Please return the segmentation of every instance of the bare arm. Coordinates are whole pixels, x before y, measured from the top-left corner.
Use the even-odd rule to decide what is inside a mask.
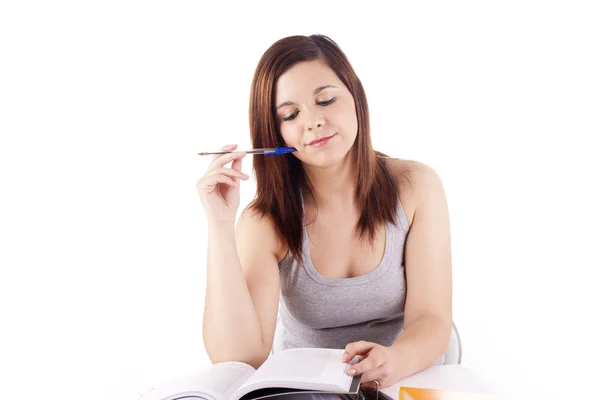
[[[404,332],[389,346],[363,340],[349,343],[341,360],[345,362],[358,354],[365,356],[363,360],[353,366],[347,373],[352,376],[361,374],[361,387],[375,389],[376,386],[387,387],[432,365],[447,347],[450,338],[452,319],[452,287],[449,220],[446,199],[441,181],[436,173],[425,164],[404,160],[390,160],[390,165],[400,184],[401,201],[409,219],[410,227],[405,244],[404,255],[407,291],[404,314]]]
[[[452,292],[450,226],[446,199],[442,183],[435,171],[423,164],[417,163],[411,175],[413,181],[411,197],[415,205],[415,213],[407,239],[405,251],[405,260],[407,284],[407,298],[405,306],[405,330],[392,346],[397,348],[408,362],[404,366],[405,370],[402,375],[407,376],[429,367],[445,350],[449,341],[452,322]]]
[[[272,345],[278,308],[279,288],[279,275],[277,261],[277,255],[280,245],[271,225],[266,219],[253,215],[247,209],[242,214],[235,228],[227,223],[209,225],[207,281],[203,327],[203,335],[205,347],[212,362],[231,361],[241,361],[256,367],[260,366],[268,356]]]

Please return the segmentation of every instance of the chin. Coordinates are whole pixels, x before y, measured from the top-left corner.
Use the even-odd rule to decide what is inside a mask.
[[[309,166],[323,168],[333,167],[344,163],[350,155],[349,151],[345,152],[335,151],[322,151],[324,152],[312,153],[305,153],[301,155],[300,161]]]

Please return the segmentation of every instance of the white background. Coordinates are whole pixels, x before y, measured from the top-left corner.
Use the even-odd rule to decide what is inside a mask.
[[[464,343],[463,364],[515,390],[552,394],[559,388],[582,394],[596,383],[600,355],[597,325],[600,205],[597,137],[600,132],[600,15],[593,1],[516,1],[404,2],[397,6],[321,1],[226,2],[209,5],[199,1],[4,1],[0,7],[0,308],[0,398],[94,399],[135,400],[155,383],[207,363],[201,332],[205,282],[206,224],[195,186],[209,162],[195,154],[232,142],[250,146],[247,118],[250,81],[259,58],[269,45],[285,35],[321,33],[331,36],[343,48],[365,86],[370,106],[374,146],[392,156],[419,160],[435,168],[445,184],[451,214],[454,276],[454,317]],[[243,185],[243,207],[253,198],[253,180]],[[248,159],[243,171],[251,172]]]

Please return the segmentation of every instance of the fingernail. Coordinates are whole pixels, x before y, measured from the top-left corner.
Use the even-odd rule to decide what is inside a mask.
[[[356,370],[354,369],[350,369],[349,371],[349,375],[354,375],[356,372]]]
[[[341,361],[344,362],[348,359],[348,353],[344,353],[341,358]]]

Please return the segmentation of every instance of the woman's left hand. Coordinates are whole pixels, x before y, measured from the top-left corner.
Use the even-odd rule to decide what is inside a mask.
[[[380,389],[393,385],[401,378],[399,368],[401,362],[398,349],[394,347],[379,345],[380,344],[364,341],[359,341],[348,344],[345,348],[345,354],[342,358],[341,362],[347,362],[353,359],[357,355],[362,357],[361,361],[355,364],[348,370],[348,374],[352,376],[362,373],[361,382],[361,388],[368,388],[374,390],[377,388],[376,380]]]

